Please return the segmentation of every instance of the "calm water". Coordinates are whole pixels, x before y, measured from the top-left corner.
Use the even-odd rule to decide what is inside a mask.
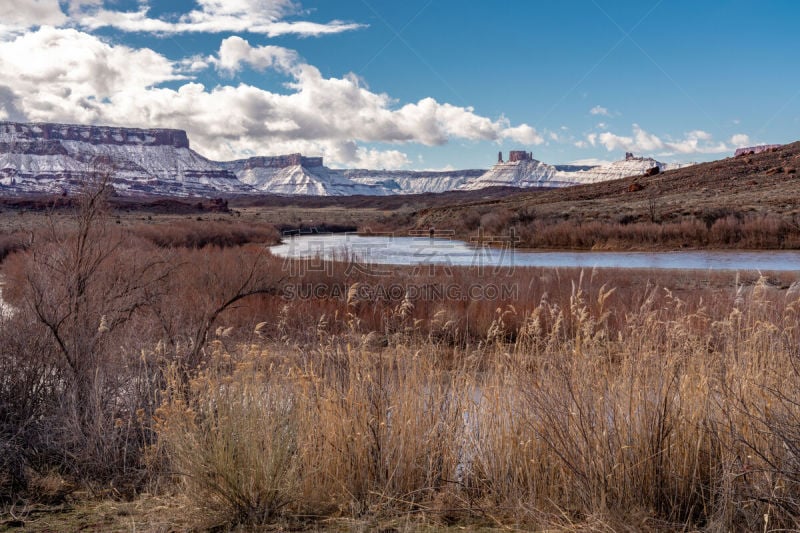
[[[350,260],[366,263],[406,265],[433,263],[457,266],[525,266],[548,267],[679,269],[757,271],[800,271],[800,251],[704,251],[700,250],[665,252],[615,252],[523,251],[506,248],[475,247],[463,241],[424,237],[364,236],[351,234],[286,236],[283,244],[270,248],[273,254],[283,257],[304,258],[321,257],[327,259]]]

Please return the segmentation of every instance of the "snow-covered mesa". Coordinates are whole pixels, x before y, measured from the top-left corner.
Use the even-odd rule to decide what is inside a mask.
[[[108,175],[116,191],[121,194],[191,195],[204,196],[213,192],[239,192],[244,188],[235,175],[190,149],[186,133],[180,130],[119,128],[41,123],[31,124],[0,122],[0,192],[33,193],[58,193],[79,189],[89,177]]]
[[[479,189],[497,186],[525,188],[538,187],[563,187],[640,175],[650,172],[656,167],[661,171],[679,167],[628,154],[624,160],[601,166],[557,166],[538,161],[528,152],[512,151],[507,162],[500,161],[489,170],[477,169],[442,171],[373,170],[367,169],[332,169],[325,166],[322,157],[306,157],[302,155],[262,156],[227,162],[214,162],[191,150],[186,132],[180,130],[142,129],[39,123],[0,122],[0,193],[64,193],[79,189],[89,176],[107,174],[117,193],[208,197],[223,194],[263,194],[324,196],[414,194]]]

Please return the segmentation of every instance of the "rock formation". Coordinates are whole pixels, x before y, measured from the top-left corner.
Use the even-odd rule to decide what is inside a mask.
[[[779,144],[772,144],[768,145],[761,145],[757,146],[740,148],[735,151],[734,157],[739,157],[747,155],[752,155],[777,149],[783,146]]]
[[[190,148],[186,131],[170,129],[141,129],[114,127],[60,124],[48,123],[28,123],[0,122],[0,139],[7,143],[35,143],[46,144],[48,140],[56,143],[60,141],[70,141],[86,143],[91,145],[138,146],[168,146],[176,148]]]
[[[531,152],[521,151],[509,151],[509,157],[508,162],[530,161],[534,161],[533,156]]]
[[[240,192],[246,189],[237,179],[235,175],[191,150],[185,131],[165,129],[144,129],[40,123],[0,122],[0,191],[13,192],[43,192],[58,193],[78,190],[90,177],[110,173],[110,181],[117,192],[124,194],[148,194],[181,196],[200,195],[212,195],[222,192]]]
[[[219,163],[220,166],[234,173],[240,182],[258,192],[285,195],[337,196],[350,195],[386,195],[394,192],[380,185],[359,183],[350,179],[341,171],[330,169],[324,166],[322,157],[305,157],[300,154],[268,157],[255,157],[247,159]]]
[[[298,153],[278,156],[261,156],[226,162],[210,161],[192,150],[186,132],[172,129],[143,129],[39,123],[0,122],[0,194],[59,193],[77,191],[87,179],[100,173],[110,174],[111,183],[119,194],[133,194],[216,197],[222,193],[237,194],[260,193],[292,195],[369,195],[435,193],[457,190],[473,190],[494,186],[527,187],[561,187],[640,175],[676,167],[627,153],[625,160],[602,166],[550,165],[534,159],[531,152],[517,150],[509,152],[507,161],[503,163],[503,152],[498,153],[498,164],[489,170],[419,171],[396,170],[332,169],[324,166],[323,157],[307,157]],[[746,153],[773,149],[774,145],[744,149]]]

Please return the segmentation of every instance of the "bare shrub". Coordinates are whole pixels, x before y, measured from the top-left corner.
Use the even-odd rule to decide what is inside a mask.
[[[295,393],[270,372],[269,360],[256,351],[248,352],[243,358],[235,359],[218,351],[210,364],[190,381],[191,397],[185,400],[181,378],[174,372],[170,380],[171,394],[156,414],[158,421],[156,429],[167,452],[172,470],[177,473],[192,510],[192,520],[205,529],[229,528],[240,524],[263,525],[275,520],[287,505],[297,498],[298,474],[296,425],[302,416],[296,413]]]
[[[12,317],[0,317],[0,502],[14,501],[26,495],[31,468],[47,459],[37,455],[36,449],[45,449],[47,434],[51,429],[48,424],[60,407],[63,377],[62,369],[55,362],[55,353],[51,344],[42,334],[37,324],[18,316]]]
[[[7,361],[17,363],[15,382],[17,402],[9,404],[18,420],[16,427],[30,460],[42,468],[56,468],[87,481],[123,478],[129,481],[139,472],[140,450],[148,440],[135,413],[150,406],[160,385],[153,375],[158,373],[139,351],[142,341],[135,341],[130,327],[142,324],[143,310],[158,297],[171,268],[166,258],[143,251],[107,224],[107,188],[101,180],[88,188],[80,198],[75,217],[65,225],[50,224],[28,252],[15,257],[10,269],[11,283],[17,293],[17,311],[9,321],[22,335],[14,345],[19,351],[5,354]]]
[[[743,216],[722,211],[705,214],[701,219],[693,218],[666,222],[635,222],[626,215],[616,221],[536,220],[518,228],[522,246],[548,248],[593,249],[655,249],[711,246],[717,248],[742,248],[765,249],[797,248],[800,244],[800,231],[796,225],[775,216]]]
[[[485,232],[498,235],[503,234],[507,234],[514,216],[509,210],[504,209],[500,210],[495,210],[482,215],[480,218],[480,226]]]
[[[0,263],[9,255],[15,252],[27,249],[30,243],[30,236],[25,236],[20,233],[13,233],[9,234],[0,234]]]
[[[141,225],[133,228],[133,232],[162,248],[204,248],[208,246],[214,246],[222,248],[240,246],[250,243],[274,244],[280,241],[278,230],[273,226],[265,224],[250,224],[246,226],[240,223],[211,221],[189,221],[181,220],[169,224]]]
[[[280,286],[286,275],[281,270],[280,263],[259,246],[241,249],[218,249],[210,253],[204,250],[183,250],[175,254],[173,261],[176,270],[170,279],[166,295],[151,307],[166,344],[185,370],[191,370],[203,363],[207,342],[215,336],[215,326],[237,329],[234,325],[252,327],[252,323],[231,322],[218,324],[218,320],[228,313],[242,312],[257,299],[278,295]]]

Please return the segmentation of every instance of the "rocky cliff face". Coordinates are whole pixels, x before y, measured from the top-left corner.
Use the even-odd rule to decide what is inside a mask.
[[[556,167],[534,159],[524,159],[497,164],[488,171],[476,179],[472,180],[460,188],[467,190],[475,190],[488,187],[496,186],[519,187],[523,188],[534,187],[552,187],[561,186],[555,180],[558,174]]]
[[[657,167],[660,171],[676,168],[649,158],[639,158],[627,153],[625,160],[598,167],[554,166],[535,160],[530,152],[514,151],[509,154],[509,162],[499,163],[489,170],[462,170],[442,172],[350,169],[336,170],[325,167],[322,157],[306,157],[300,154],[265,156],[227,162],[212,162],[192,150],[185,131],[166,129],[142,129],[39,123],[0,122],[0,193],[69,193],[80,188],[87,178],[102,173],[110,174],[112,184],[118,193],[181,196],[213,196],[223,193],[239,194],[256,193],[291,195],[374,195],[436,193],[454,190],[474,190],[495,186],[522,187],[561,187],[641,175]],[[754,147],[746,151],[768,149],[772,147]]]
[[[644,175],[657,167],[659,172],[679,168],[687,165],[663,163],[651,158],[628,157],[624,160],[613,162],[607,165],[600,166],[574,172],[558,172],[557,180],[564,186],[593,183],[628,177]]]
[[[155,129],[140,129],[76,125],[0,122],[0,191],[29,193],[34,192],[61,193],[77,190],[89,177],[103,173],[110,173],[112,186],[120,193],[184,196],[193,195],[205,196],[222,192],[239,192],[246,188],[238,181],[233,173],[206,159],[190,149],[187,133],[177,130]]]
[[[70,141],[81,142],[95,145],[170,146],[176,148],[189,148],[189,140],[185,131],[168,129],[142,129],[96,126],[56,124],[50,123],[26,123],[0,122],[0,139],[6,142],[16,143],[33,142],[45,143],[49,141]]]
[[[235,172],[241,172],[247,170],[262,169],[267,168],[278,169],[296,166],[302,166],[308,168],[323,167],[323,157],[305,157],[298,153],[294,154],[275,156],[259,156],[246,159],[232,161],[221,163],[221,165]]]
[[[737,157],[748,155],[761,153],[777,149],[783,146],[779,144],[773,144],[769,145],[761,145],[757,146],[740,148],[736,150],[734,156]]]
[[[330,169],[324,166],[322,158],[308,158],[296,153],[288,156],[260,157],[220,163],[222,167],[234,173],[241,182],[255,191],[265,193],[287,195],[337,196],[352,195],[381,195],[392,194],[389,190],[379,185],[359,183],[350,179],[341,171]]]
[[[382,187],[395,194],[410,194],[437,193],[461,189],[461,188],[484,174],[484,170],[429,171],[368,170],[363,169],[348,169],[342,171],[345,177],[355,182]]]
[[[551,188],[578,185],[642,175],[657,167],[660,172],[688,165],[662,163],[651,158],[635,157],[631,154],[626,154],[626,159],[601,166],[592,167],[586,166],[555,166],[543,163],[534,159],[521,160],[499,163],[480,177],[465,184],[461,188],[467,190],[474,190],[491,186],[532,187],[544,187]]]

